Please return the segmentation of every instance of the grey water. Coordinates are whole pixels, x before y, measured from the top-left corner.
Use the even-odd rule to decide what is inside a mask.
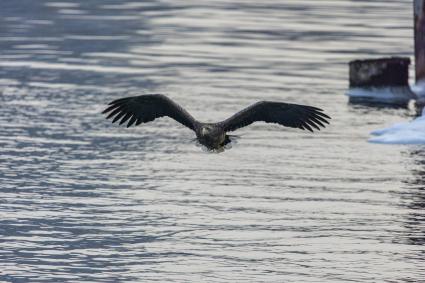
[[[74,1],[34,0],[1,0],[0,8],[0,282],[425,282],[425,148],[420,146],[375,145],[367,143],[369,131],[412,118],[412,110],[347,104],[348,61],[355,59],[413,55],[412,0],[352,1],[275,0],[255,1],[229,0],[200,1],[190,0],[129,1],[109,0]],[[201,121],[218,121],[259,100],[273,100],[313,105],[324,109],[333,118],[330,127],[313,134],[298,130],[258,123],[234,132],[240,137],[232,147],[219,154],[207,153],[195,145],[193,132],[165,117],[151,123],[128,129],[111,124],[100,113],[110,100],[145,93],[163,93],[175,100]]]

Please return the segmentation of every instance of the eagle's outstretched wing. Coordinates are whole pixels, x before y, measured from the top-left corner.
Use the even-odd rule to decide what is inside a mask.
[[[190,129],[195,130],[196,121],[189,113],[176,103],[164,95],[158,94],[146,94],[148,95],[143,95],[118,99],[111,102],[109,107],[102,112],[104,114],[110,112],[107,117],[107,119],[114,117],[112,123],[120,120],[120,125],[128,121],[127,128],[135,124],[136,126],[142,123],[148,122],[160,117],[167,116],[172,118]]]
[[[276,123],[288,127],[306,129],[313,132],[313,128],[318,130],[322,127],[330,123],[326,120],[331,118],[322,112],[323,110],[315,107],[302,105],[276,102],[260,101],[246,108],[227,119],[219,123],[225,131],[233,131],[237,129],[251,124],[257,121],[263,121],[269,123]]]

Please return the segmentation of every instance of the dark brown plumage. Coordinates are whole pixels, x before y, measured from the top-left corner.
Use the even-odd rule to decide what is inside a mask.
[[[260,101],[240,111],[224,121],[216,123],[202,123],[193,118],[189,113],[176,103],[164,95],[158,94],[150,94],[118,99],[111,102],[109,107],[105,109],[102,113],[109,113],[106,119],[113,118],[112,123],[119,121],[120,125],[127,122],[127,127],[155,120],[154,119],[166,116],[172,118],[195,132],[199,142],[210,149],[219,149],[229,142],[230,140],[226,133],[246,126],[258,121],[262,121],[268,123],[276,123],[288,127],[297,128],[313,132],[314,129],[319,130],[327,124],[330,117],[323,113],[321,109],[315,107],[302,105],[277,102]]]

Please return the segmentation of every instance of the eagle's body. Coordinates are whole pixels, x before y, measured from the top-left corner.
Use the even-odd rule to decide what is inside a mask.
[[[102,112],[106,113],[110,112],[107,119],[114,117],[113,123],[120,120],[120,125],[128,121],[127,127],[151,121],[160,117],[167,116],[172,118],[194,131],[199,142],[211,150],[220,149],[230,142],[230,138],[226,133],[259,121],[270,123],[276,123],[285,126],[295,128],[306,129],[313,132],[313,128],[318,130],[325,125],[330,117],[323,113],[321,109],[309,106],[277,102],[260,101],[246,108],[223,121],[216,123],[203,123],[196,120],[184,109],[166,96],[159,94],[150,94],[118,99],[111,102],[109,107]]]
[[[225,146],[230,140],[223,129],[218,124],[208,123],[200,123],[198,127],[195,130],[196,135],[199,142],[203,145],[210,149],[217,149]]]

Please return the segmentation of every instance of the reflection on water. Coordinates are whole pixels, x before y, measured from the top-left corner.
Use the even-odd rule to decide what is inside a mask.
[[[409,235],[408,239],[409,243],[416,245],[425,245],[425,167],[425,152],[423,148],[419,148],[409,152],[413,160],[412,169],[412,176],[406,183],[407,188],[402,197],[404,205],[409,208],[409,213],[406,219],[406,226],[409,231]],[[425,258],[424,250],[420,251],[419,258]]]
[[[421,281],[424,273],[423,166],[422,149],[399,146],[381,146],[367,143],[368,132],[412,115],[408,110],[348,105],[344,95],[347,85],[347,62],[354,59],[388,55],[411,56],[413,51],[411,1],[244,1],[157,1],[129,2],[114,0],[93,1],[1,0],[0,5],[0,179],[2,198],[0,209],[0,280],[15,282],[153,281],[172,282],[339,282],[343,281],[370,282]],[[165,93],[183,105],[201,121],[215,121],[223,119],[255,101],[262,99],[311,104],[322,108],[333,117],[331,126],[319,133],[311,134],[272,125],[256,124],[234,133],[241,137],[231,150],[218,154],[205,153],[197,148],[191,131],[165,118],[130,130],[109,124],[100,113],[109,100],[146,92]]]
[[[423,147],[417,147],[407,152],[413,161],[411,165],[412,176],[406,181],[405,190],[401,195],[401,203],[408,211],[404,221],[405,221],[404,226],[406,230],[405,236],[401,240],[405,239],[406,244],[417,248],[413,252],[405,256],[405,260],[408,262],[424,261],[425,257],[425,250],[422,248],[425,243],[425,189],[425,152]],[[405,281],[413,281],[414,277],[410,276]]]

